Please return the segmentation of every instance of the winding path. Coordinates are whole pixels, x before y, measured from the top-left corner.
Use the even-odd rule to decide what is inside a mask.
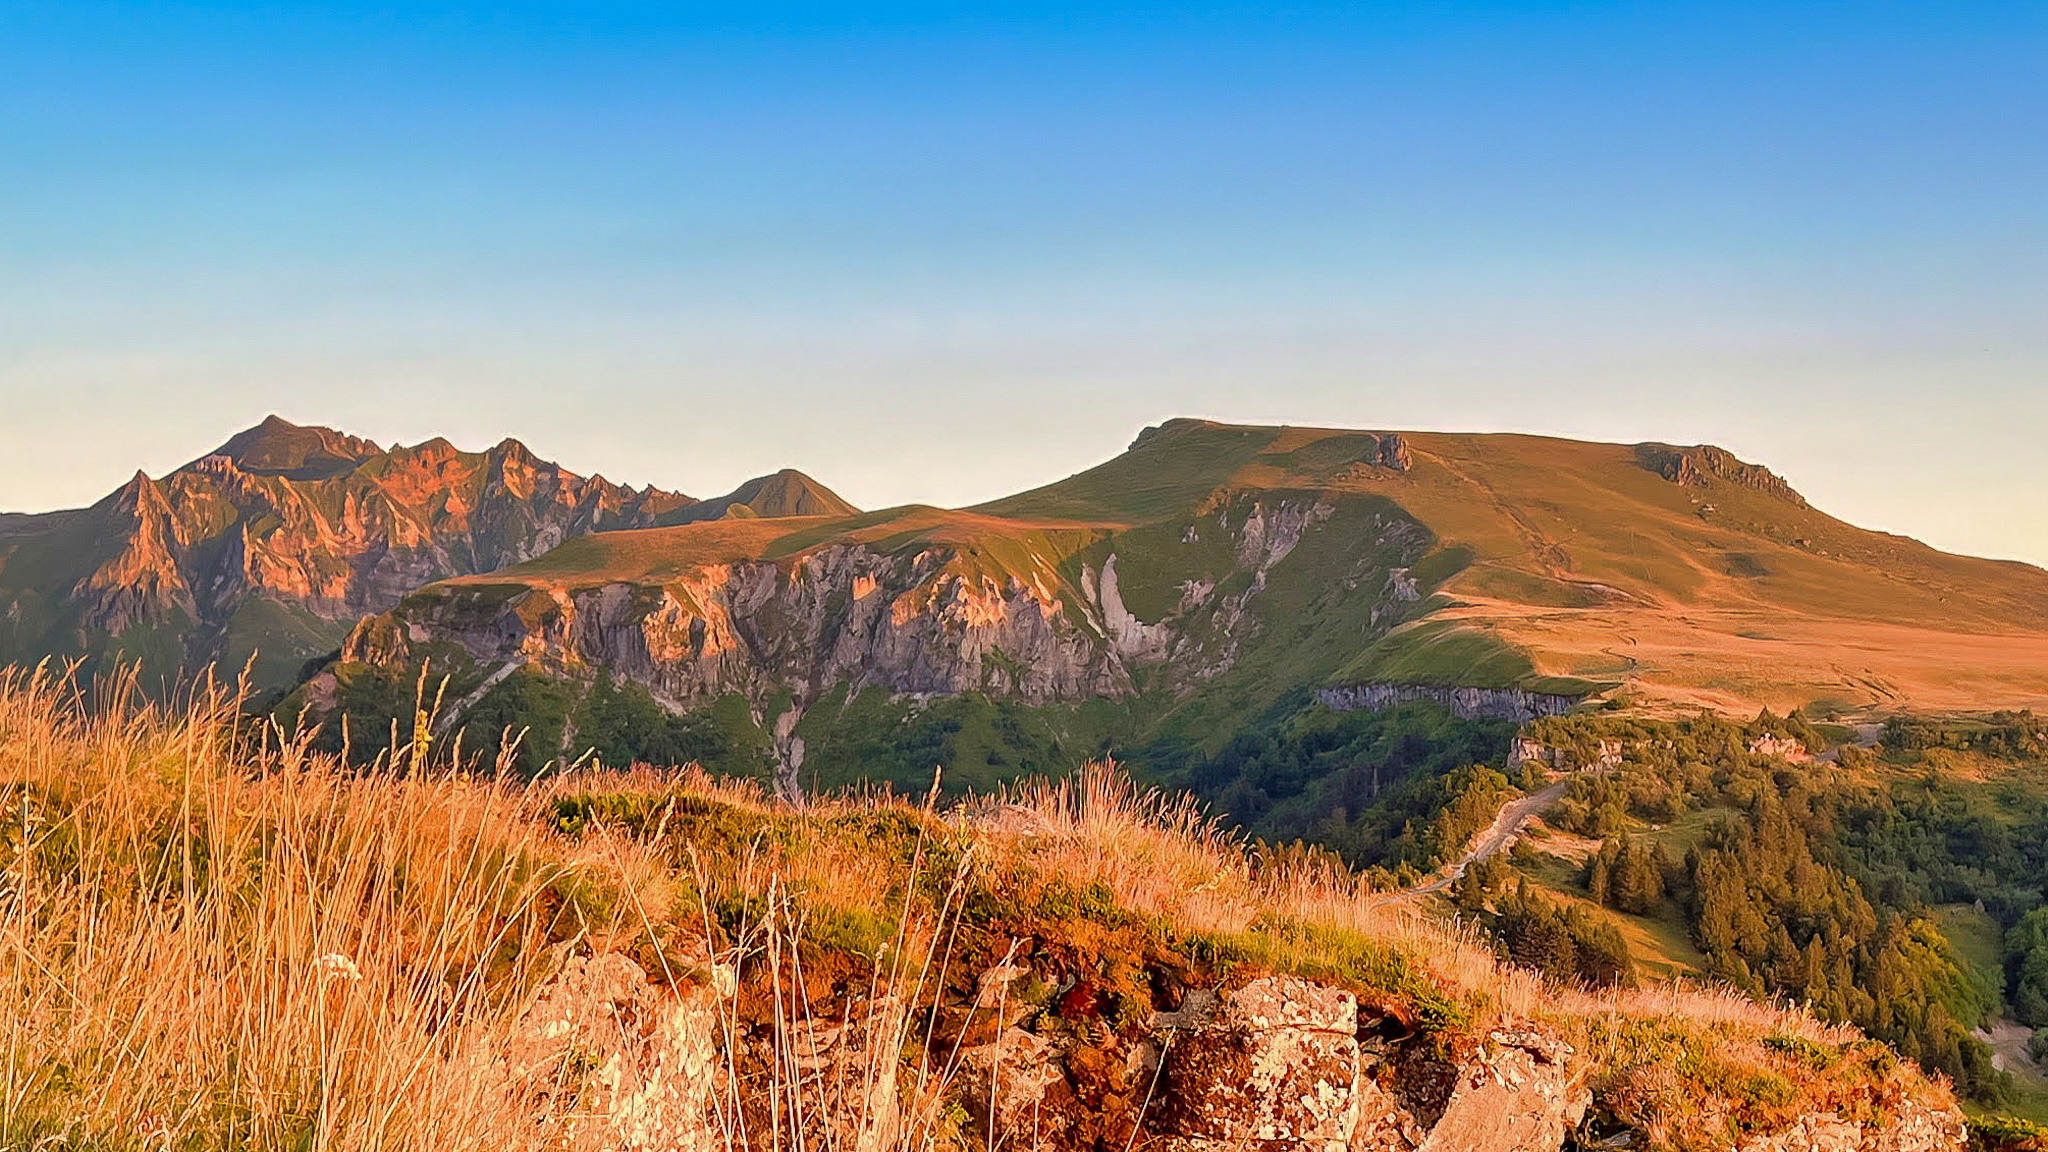
[[[1570,787],[1572,778],[1566,777],[1537,792],[1503,804],[1491,825],[1476,836],[1464,856],[1457,861],[1439,870],[1419,885],[1389,895],[1390,900],[1418,898],[1447,890],[1471,865],[1481,862],[1509,848],[1530,822],[1564,796]]]

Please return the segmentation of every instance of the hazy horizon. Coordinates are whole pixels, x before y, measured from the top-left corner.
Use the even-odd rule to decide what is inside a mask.
[[[159,476],[271,412],[392,443],[443,435],[467,448],[512,436],[573,470],[709,496],[775,467],[799,467],[863,506],[973,503],[1090,467],[1165,417],[1719,444],[1781,473],[1825,512],[1952,550],[2048,564],[2048,505],[2036,463],[2048,411],[2048,175],[2047,14],[1985,4],[1840,7],[1617,5],[1357,12],[1346,6],[1114,9],[774,6],[731,10],[635,4],[267,6],[21,3],[0,18],[0,511],[90,504],[139,468]]]

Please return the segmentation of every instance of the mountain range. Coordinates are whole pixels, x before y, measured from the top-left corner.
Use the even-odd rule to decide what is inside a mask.
[[[479,452],[460,451],[442,438],[391,448],[321,427],[301,427],[272,416],[159,480],[141,474],[85,510],[0,517],[0,661],[31,664],[45,657],[134,664],[155,685],[215,664],[233,674],[248,664],[259,687],[291,682],[305,659],[335,648],[362,616],[389,608],[410,592],[435,580],[492,570],[536,556],[586,533],[719,517],[853,509],[795,472],[761,478],[716,501],[581,476],[536,457],[515,439]]]
[[[1175,717],[1238,718],[1305,690],[1338,707],[1431,695],[1466,713],[1527,717],[1597,697],[1639,710],[1956,711],[2048,703],[2048,573],[2026,565],[1952,555],[1826,516],[1775,474],[1716,447],[1592,443],[1528,436],[1237,426],[1181,419],[1145,430],[1122,455],[1065,480],[968,509],[907,506],[864,513],[800,472],[783,470],[711,500],[580,476],[536,457],[515,439],[472,453],[438,439],[395,447],[271,417],[159,480],[141,474],[88,509],[0,518],[0,660],[129,660],[160,681],[211,664],[252,668],[257,687],[285,689],[312,675],[314,713],[354,667],[398,673],[429,665],[455,677],[466,708],[515,671],[584,691],[601,676],[637,687],[669,713],[737,707],[785,765],[861,696],[913,701],[968,694],[1017,703],[1103,741],[1172,728]]]
[[[1591,443],[1533,436],[1244,426],[1178,418],[1145,430],[1117,457],[1065,479],[973,507],[860,510],[805,474],[785,469],[710,500],[574,474],[509,440],[475,453],[438,439],[397,447],[271,418],[158,480],[141,474],[88,509],[0,517],[0,662],[137,666],[146,692],[215,666],[249,677],[248,708],[356,767],[440,758],[534,775],[571,765],[699,764],[724,777],[572,774],[564,788],[652,780],[660,795],[549,800],[557,821],[585,801],[629,821],[714,810],[663,781],[797,801],[852,795],[975,793],[999,822],[1026,810],[1013,783],[1114,757],[1175,822],[1206,810],[1258,860],[1333,878],[1373,900],[1456,907],[1516,963],[1570,983],[1625,986],[1640,973],[1707,979],[1859,1026],[1987,1105],[2012,1105],[2048,1121],[2048,1079],[2028,1051],[2048,1049],[2048,776],[2048,622],[2048,571],[1954,554],[1831,518],[1771,470],[1709,445]]]

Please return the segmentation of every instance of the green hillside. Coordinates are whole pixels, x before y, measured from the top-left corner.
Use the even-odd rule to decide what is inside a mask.
[[[756,517],[771,518],[802,516],[850,516],[858,513],[858,509],[812,478],[794,469],[784,469],[775,473],[750,480],[724,496],[690,504],[658,518],[657,523],[664,525],[715,519]]]
[[[1638,707],[1748,710],[1823,702],[1839,708],[1955,710],[2048,702],[2048,574],[2028,566],[1944,554],[1911,540],[1856,528],[1812,508],[1777,477],[1713,448],[1585,443],[1540,437],[1248,427],[1178,419],[1142,434],[1128,451],[1093,470],[961,512],[920,506],[734,523],[744,490],[729,498],[719,521],[572,540],[545,557],[471,581],[582,588],[611,580],[660,586],[706,565],[763,560],[789,565],[828,547],[857,544],[903,555],[940,550],[950,570],[1038,585],[1086,617],[1086,580],[1114,557],[1122,600],[1139,623],[1157,624],[1171,613],[1191,580],[1238,592],[1255,574],[1235,553],[1253,509],[1291,500],[1329,510],[1287,557],[1261,576],[1261,642],[1241,646],[1235,659],[1291,684],[1384,681],[1569,693],[1609,690]],[[1391,553],[1376,558],[1413,587],[1413,608],[1378,603],[1382,590],[1346,586],[1367,553],[1356,534],[1395,523],[1411,529],[1422,550],[1405,564]]]

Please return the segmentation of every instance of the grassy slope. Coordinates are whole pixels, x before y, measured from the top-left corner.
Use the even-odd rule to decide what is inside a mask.
[[[1215,521],[1240,525],[1253,500],[1316,499],[1338,512],[1273,572],[1252,609],[1262,624],[1231,674],[1201,688],[1194,711],[1241,715],[1302,684],[1378,680],[1574,692],[1608,688],[1649,709],[1703,705],[1738,713],[1824,702],[1843,710],[1947,710],[2048,704],[2048,574],[2028,566],[1946,555],[1912,541],[1852,527],[1787,497],[1717,479],[1682,487],[1645,466],[1636,447],[1514,435],[1404,434],[1414,461],[1406,472],[1360,463],[1378,456],[1380,437],[1363,432],[1173,421],[1106,463],[1053,484],[962,511],[910,506],[848,516],[724,520],[583,537],[523,565],[451,582],[450,587],[584,587],[612,581],[665,584],[711,564],[764,559],[790,565],[817,548],[854,541],[905,555],[939,548],[953,571],[1032,583],[1057,593],[1082,616],[1084,574],[1116,556],[1126,603],[1145,621],[1163,617],[1188,579],[1218,579],[1226,595],[1250,580]],[[1346,575],[1378,561],[1363,538],[1389,521],[1410,522],[1432,544],[1412,575],[1428,595],[1390,635],[1369,614],[1380,588],[1352,589]]]
[[[646,529],[613,531],[575,538],[533,560],[492,572],[443,582],[455,586],[515,585],[584,588],[615,582],[659,584],[685,576],[705,566],[754,560],[793,563],[807,553],[830,544],[860,543],[899,553],[937,546],[953,549],[993,574],[1012,574],[1025,578],[1047,569],[1117,525],[993,517],[916,505],[842,517],[733,518]]]
[[[728,518],[778,518],[796,516],[818,516],[841,517],[857,515],[860,510],[809,476],[790,468],[750,480],[724,496],[688,504],[657,518],[657,524],[667,525]]]
[[[1219,489],[1304,488],[1335,496],[1381,494],[1430,529],[1457,570],[1440,589],[1455,604],[1360,657],[1347,677],[1530,685],[1543,676],[1628,681],[1639,698],[1742,709],[1832,699],[1846,704],[1951,708],[2048,701],[2048,573],[2024,565],[1949,555],[1904,538],[1858,529],[1798,503],[1723,481],[1683,488],[1641,465],[1635,447],[1516,435],[1406,434],[1415,461],[1408,473],[1346,467],[1366,445],[1356,432],[1175,423],[1117,459],[1062,482],[982,507],[981,511],[1046,515],[1171,516]]]
[[[1727,1147],[1737,1132],[1778,1132],[1814,1110],[1878,1120],[1890,1093],[1946,1106],[1948,1094],[1845,1030],[1732,996],[1664,989],[1606,995],[1544,986],[1529,973],[1505,968],[1457,930],[1378,905],[1345,874],[1267,866],[1175,805],[1138,795],[1109,774],[1013,795],[1014,804],[941,812],[888,800],[831,798],[791,811],[746,788],[687,774],[573,777],[533,786],[441,774],[400,748],[407,775],[345,772],[298,749],[250,748],[236,737],[231,712],[83,714],[51,684],[0,680],[0,861],[20,883],[9,935],[25,962],[0,968],[0,1011],[10,1022],[10,1108],[0,1111],[0,1144],[129,1148],[136,1132],[177,1147],[616,1148],[577,1049],[536,1067],[513,1027],[566,956],[599,951],[626,956],[684,988],[719,970],[733,974],[732,1035],[748,1036],[847,989],[895,988],[913,1021],[974,996],[976,975],[998,962],[1022,963],[1047,988],[1078,973],[1101,992],[1046,1004],[1025,1026],[1103,1049],[1087,1074],[1117,1081],[1133,1026],[1161,987],[1226,985],[1278,970],[1336,983],[1418,1031],[1407,1043],[1423,1058],[1525,1017],[1572,1040],[1601,1113],[1677,1150]],[[909,1028],[904,1076],[911,1115],[938,1124],[984,1085],[914,1071],[950,1067],[948,1036]],[[779,1122],[763,1097],[812,1088],[715,1067],[760,1135]],[[912,1125],[902,1147],[981,1146]],[[1126,1090],[1089,1115],[1129,1108],[1143,1093]]]

